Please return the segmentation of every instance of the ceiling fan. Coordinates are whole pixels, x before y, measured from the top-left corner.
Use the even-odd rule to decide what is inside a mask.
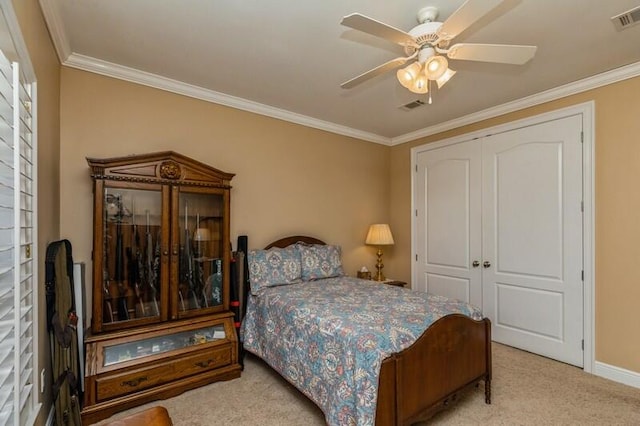
[[[448,67],[448,59],[478,61],[522,65],[534,57],[537,46],[514,45],[457,43],[449,47],[451,40],[505,0],[466,0],[445,22],[437,22],[438,8],[431,6],[419,10],[417,17],[419,25],[407,32],[398,29],[358,13],[354,13],[344,17],[341,22],[342,25],[379,37],[403,46],[407,56],[393,59],[341,84],[342,88],[349,89],[372,78],[412,61],[409,65],[397,71],[397,78],[404,87],[415,93],[423,94],[428,92],[431,81],[435,81],[439,89],[457,72]]]

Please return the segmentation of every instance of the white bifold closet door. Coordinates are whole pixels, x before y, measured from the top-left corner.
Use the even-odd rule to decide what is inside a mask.
[[[492,322],[492,337],[496,341],[583,367],[582,204],[582,117],[576,115],[418,153],[416,188],[417,289],[465,300],[481,307]]]
[[[481,178],[482,174],[481,163],[482,143],[474,140],[419,153],[417,159],[417,206],[418,262],[420,266],[418,277],[417,289],[482,306],[482,270],[479,266],[482,255]]]

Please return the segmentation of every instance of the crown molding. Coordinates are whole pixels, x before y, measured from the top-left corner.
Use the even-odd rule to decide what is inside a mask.
[[[640,76],[640,61],[622,67],[545,91],[494,107],[454,119],[399,136],[391,138],[391,146],[397,145],[435,134],[467,125],[548,102],[631,78]]]
[[[59,2],[52,0],[39,0],[40,6],[52,40],[59,59],[63,65],[67,59],[71,54],[71,47],[65,32],[60,10],[59,7]]]
[[[62,21],[59,5],[55,0],[39,0],[40,5],[58,56],[63,65],[159,89],[246,111],[337,134],[389,146],[395,146],[421,138],[481,121],[600,87],[640,75],[640,61],[622,67],[497,106],[391,138],[337,124],[207,89],[157,75],[72,52]]]
[[[242,110],[337,134],[389,146],[391,142],[390,138],[317,119],[307,116],[214,91],[157,75],[112,63],[72,52],[68,39],[65,33],[58,2],[51,0],[39,0],[40,5],[55,48],[60,61],[63,65],[163,90]]]
[[[386,137],[321,120],[293,112],[207,89],[136,69],[123,66],[83,55],[72,53],[62,65],[131,82],[222,105],[262,115],[329,132],[389,146],[391,139]]]
[[[541,104],[638,76],[640,75],[640,61],[622,67],[497,106],[431,126],[396,137],[390,138],[329,122],[218,92],[146,72],[75,53],[71,53],[63,63],[63,65],[159,89],[238,109],[345,136],[389,146],[395,146],[421,138]]]

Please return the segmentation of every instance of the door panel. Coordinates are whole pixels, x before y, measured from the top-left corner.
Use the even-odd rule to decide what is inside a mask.
[[[484,313],[492,320],[494,340],[579,366],[583,364],[582,341],[582,220],[581,117],[575,116],[491,136],[483,142],[483,260],[490,262],[490,266],[483,269]]]
[[[481,307],[492,322],[493,340],[579,366],[583,366],[582,210],[582,146],[581,141],[582,115],[575,115],[477,139],[420,152],[416,156],[417,173],[415,194],[416,216],[416,289],[467,301]]]
[[[475,140],[419,153],[417,160],[419,189],[417,193],[418,262],[419,266],[417,289],[470,302],[478,306],[482,306],[481,268],[473,266],[473,260],[480,261],[481,243],[481,206],[480,202],[481,190],[481,146]]]
[[[498,245],[496,266],[500,272],[560,278],[562,273],[562,162],[562,140],[549,142],[531,142],[519,144],[500,152],[493,153],[493,174],[495,178],[494,187],[490,189],[496,193],[495,204]],[[535,223],[536,227],[528,225]]]
[[[562,297],[560,293],[511,285],[496,282],[496,302],[497,310],[496,323],[509,328],[552,338],[558,340],[563,339]],[[523,305],[522,300],[529,301]]]
[[[466,301],[470,299],[470,286],[471,284],[469,279],[443,275],[428,273],[426,275],[427,288],[430,293],[444,296],[450,298]]]
[[[467,208],[469,193],[469,173],[470,165],[468,159],[457,159],[453,158],[434,162],[428,170],[426,176],[426,185],[430,202],[426,205],[427,219],[427,232],[429,236],[427,243],[427,262],[432,265],[436,265],[463,268],[468,267],[469,239],[468,226],[464,226],[468,223],[469,208]],[[459,226],[449,226],[453,223]],[[446,240],[447,244],[443,244]]]

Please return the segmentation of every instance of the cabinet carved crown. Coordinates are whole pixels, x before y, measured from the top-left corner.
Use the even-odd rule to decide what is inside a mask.
[[[138,182],[165,183],[178,183],[186,185],[195,185],[225,188],[230,188],[230,182],[234,174],[226,173],[200,162],[172,151],[165,151],[156,153],[118,157],[106,159],[86,158],[91,168],[91,176],[95,179],[120,180]]]

